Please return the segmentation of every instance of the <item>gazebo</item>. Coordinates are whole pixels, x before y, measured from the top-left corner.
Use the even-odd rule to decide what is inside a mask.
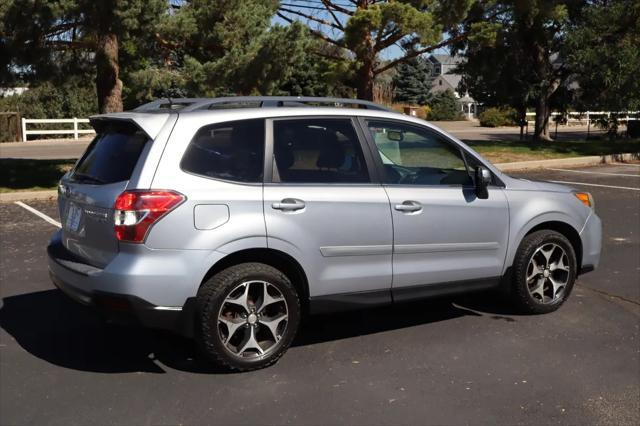
[[[467,94],[464,96],[457,100],[461,104],[461,108],[464,115],[466,115],[469,120],[473,119],[474,116],[477,112],[477,105],[476,101]]]

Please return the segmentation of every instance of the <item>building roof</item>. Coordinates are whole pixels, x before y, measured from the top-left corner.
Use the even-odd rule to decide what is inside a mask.
[[[475,103],[475,100],[471,97],[468,95],[466,95],[461,98],[457,101],[463,104],[471,104]]]
[[[457,65],[463,62],[465,59],[460,56],[454,56],[446,54],[433,54],[428,57],[433,62],[437,62],[444,65]]]
[[[458,84],[460,83],[462,76],[458,74],[442,74],[440,77],[446,81],[449,85],[451,85],[454,91],[457,91]]]

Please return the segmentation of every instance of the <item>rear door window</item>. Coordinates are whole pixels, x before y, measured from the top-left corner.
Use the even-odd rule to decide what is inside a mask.
[[[274,180],[284,183],[364,183],[370,181],[368,172],[359,139],[352,124],[351,119],[345,118],[332,119],[316,118],[304,119],[282,120],[274,121],[274,155],[275,159]]]
[[[197,132],[186,151],[181,162],[181,167],[184,171],[202,176],[240,182],[255,183],[262,182],[264,163],[264,119],[255,119],[215,124],[203,127]]]
[[[80,183],[101,184],[109,184],[129,180],[144,148],[149,139],[145,133],[132,123],[114,122],[99,126],[97,135],[89,146],[87,150],[76,166],[71,176],[72,180]]]

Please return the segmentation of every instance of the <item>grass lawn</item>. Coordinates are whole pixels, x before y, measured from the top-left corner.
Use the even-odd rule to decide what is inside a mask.
[[[611,141],[607,139],[591,139],[587,140],[564,140],[548,142],[534,143],[530,141],[514,141],[498,140],[494,141],[474,140],[463,140],[469,145],[493,163],[499,163],[572,157],[604,155],[623,153],[640,153],[640,139],[623,139]]]
[[[0,192],[25,191],[33,191],[55,189],[59,180],[65,172],[71,169],[76,160],[72,159],[66,160],[42,160],[20,159],[0,159]]]

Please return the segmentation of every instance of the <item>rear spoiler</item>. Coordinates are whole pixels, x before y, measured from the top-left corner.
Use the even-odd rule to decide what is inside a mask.
[[[151,140],[154,140],[166,122],[170,115],[171,114],[150,114],[130,112],[122,112],[118,113],[111,113],[91,116],[89,119],[91,124],[98,133],[108,121],[124,121],[132,123],[144,131],[148,135]]]

